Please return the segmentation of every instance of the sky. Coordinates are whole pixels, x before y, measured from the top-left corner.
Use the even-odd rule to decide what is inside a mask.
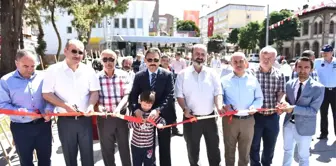
[[[239,4],[260,5],[267,6],[269,3],[270,12],[274,11],[278,11],[282,9],[291,9],[296,11],[300,8],[305,4],[309,4],[311,6],[316,6],[321,4],[322,1],[325,4],[332,3],[333,0],[164,0],[159,0],[159,14],[171,14],[179,19],[183,19],[183,10],[196,10],[200,11],[200,17],[219,8],[229,3]],[[210,8],[204,6],[202,10],[202,5],[208,5]],[[265,8],[265,17],[266,15],[266,6]],[[217,5],[216,1],[218,1]]]

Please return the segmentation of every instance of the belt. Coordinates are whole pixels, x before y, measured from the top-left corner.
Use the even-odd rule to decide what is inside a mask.
[[[252,116],[253,115],[241,116],[233,115],[233,118],[242,120],[251,118]]]
[[[331,88],[327,87],[324,89],[329,90],[330,90],[330,91],[334,89],[336,87],[329,87]]]
[[[72,119],[75,119],[76,120],[80,118],[87,117],[85,116],[64,116],[60,118]]]
[[[275,113],[275,112],[271,114],[267,114],[259,113],[260,112],[256,113],[256,115],[267,116],[271,116],[277,113]]]
[[[44,118],[38,118],[40,119],[36,119],[30,122],[22,123],[16,122],[12,122],[10,123],[21,124],[37,124],[44,123],[45,122]]]
[[[214,115],[214,112],[211,113],[206,115],[193,115],[196,117],[202,117],[212,115]]]

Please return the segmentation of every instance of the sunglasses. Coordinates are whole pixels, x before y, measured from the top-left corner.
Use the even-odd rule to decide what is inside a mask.
[[[77,53],[80,55],[84,54],[82,53],[84,52],[80,51],[74,49],[70,51],[74,54],[78,54]]]
[[[111,57],[107,58],[107,57],[104,58],[102,58],[102,61],[105,63],[109,61],[110,62],[114,62],[116,60]]]
[[[155,63],[159,62],[159,59],[155,58],[154,59],[148,58],[147,57],[147,61],[151,63],[154,61]]]

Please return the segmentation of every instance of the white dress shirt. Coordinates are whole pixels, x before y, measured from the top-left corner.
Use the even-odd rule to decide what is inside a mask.
[[[215,71],[209,67],[203,66],[201,72],[199,73],[196,72],[193,66],[189,66],[178,75],[176,81],[176,97],[185,99],[186,105],[191,110],[193,115],[207,115],[211,114],[214,110],[214,97],[218,95],[222,95],[222,90],[219,75],[215,73]]]
[[[171,67],[175,70],[173,71],[177,74],[179,73],[184,69],[185,69],[187,65],[185,60],[181,58],[178,60],[174,59],[171,64]]]
[[[301,83],[299,79],[296,81],[294,92],[294,94],[295,100],[297,98],[297,94],[300,84]],[[305,86],[307,83],[308,79],[303,82],[302,81],[301,94],[302,95],[303,90]]]
[[[96,91],[100,90],[99,80],[95,72],[91,67],[84,64],[80,63],[78,68],[74,71],[68,67],[65,61],[54,64],[49,67],[46,72],[46,76],[45,76],[42,89],[42,93],[53,93],[65,102],[74,105],[76,104],[80,112],[86,112],[89,105],[89,101],[90,91]],[[57,107],[56,111],[60,112],[60,111],[64,112],[65,110],[63,108]]]

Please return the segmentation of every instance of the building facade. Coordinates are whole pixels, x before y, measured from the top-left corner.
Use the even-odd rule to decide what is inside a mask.
[[[282,52],[285,56],[290,57],[295,57],[300,56],[302,52],[306,50],[310,50],[314,51],[316,57],[320,56],[321,47],[326,44],[333,44],[335,40],[336,34],[335,36],[336,27],[335,29],[336,17],[336,6],[326,6],[321,8],[307,12],[299,16],[299,20],[301,24],[300,35],[299,37],[295,37],[293,41],[285,42],[284,43]]]
[[[159,19],[158,28],[160,29],[158,29],[160,33],[160,36],[169,36],[174,34],[174,16],[170,14],[167,14],[163,15],[159,15]]]
[[[202,38],[204,43],[207,43],[209,37],[214,36],[212,35],[219,34],[225,36],[223,37],[228,37],[229,33],[233,29],[242,27],[246,25],[250,22],[258,21],[260,22],[265,19],[265,11],[264,13],[265,6],[252,5],[236,4],[228,4],[224,6],[219,8],[200,18],[200,29]]]

